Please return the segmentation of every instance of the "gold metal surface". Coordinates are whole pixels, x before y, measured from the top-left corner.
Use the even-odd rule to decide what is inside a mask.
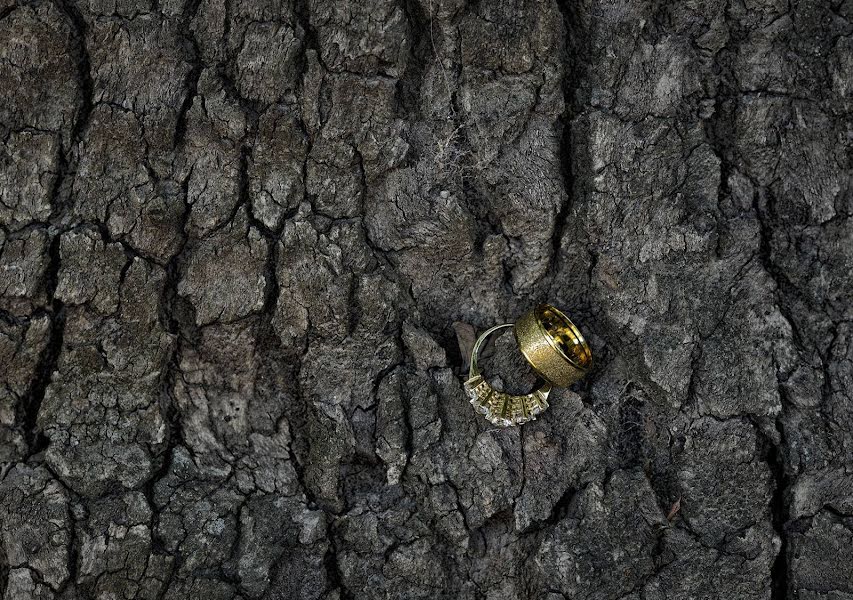
[[[515,324],[513,329],[520,350],[534,370],[547,381],[557,386],[566,387],[582,378],[589,370],[592,364],[592,355],[588,344],[578,329],[565,314],[549,304],[541,304],[522,316]]]

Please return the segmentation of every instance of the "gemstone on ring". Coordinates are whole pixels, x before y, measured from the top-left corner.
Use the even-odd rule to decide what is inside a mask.
[[[498,325],[487,330],[475,341],[471,356],[469,375],[463,386],[466,394],[475,410],[492,423],[502,427],[517,425],[534,420],[549,407],[548,396],[553,386],[565,387],[577,381],[587,374],[592,364],[591,349],[580,331],[563,312],[548,304],[541,304],[526,313],[515,323]],[[495,389],[485,379],[480,372],[477,361],[480,348],[486,338],[498,330],[512,327],[519,349],[533,370],[547,382],[542,387],[526,395],[511,395]]]

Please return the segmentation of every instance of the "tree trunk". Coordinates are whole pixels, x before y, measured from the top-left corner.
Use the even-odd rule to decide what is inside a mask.
[[[850,600],[853,588],[853,2],[524,0],[56,0],[0,0],[0,597],[7,599],[324,599],[433,598]],[[582,384],[552,393],[550,410],[523,427],[496,428],[473,411],[462,388],[474,336],[544,300],[566,310],[590,339],[595,367]],[[537,384],[507,334],[487,348],[481,364],[488,379],[523,393]]]

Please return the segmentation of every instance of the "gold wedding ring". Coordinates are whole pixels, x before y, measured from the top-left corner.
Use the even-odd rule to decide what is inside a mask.
[[[556,308],[547,304],[541,304],[521,317],[514,326],[514,334],[520,350],[533,369],[544,379],[559,387],[566,387],[579,380],[587,373],[592,363],[591,351],[582,334],[566,315]]]
[[[548,407],[547,398],[553,386],[566,387],[586,376],[592,364],[592,355],[588,344],[579,330],[563,312],[548,304],[541,304],[521,316],[515,324],[502,324],[486,330],[477,340],[472,351],[469,374],[464,386],[471,404],[493,424],[504,427],[517,425],[533,420]],[[481,374],[477,361],[480,348],[486,339],[494,332],[511,326],[520,351],[535,372],[547,382],[540,388],[526,395],[512,395],[496,390]]]

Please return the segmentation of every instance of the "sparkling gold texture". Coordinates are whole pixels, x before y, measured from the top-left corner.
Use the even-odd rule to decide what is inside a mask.
[[[551,305],[541,304],[521,317],[513,327],[519,348],[533,369],[546,380],[557,386],[566,387],[582,378],[588,371],[592,363],[591,351],[582,334],[566,315]]]

